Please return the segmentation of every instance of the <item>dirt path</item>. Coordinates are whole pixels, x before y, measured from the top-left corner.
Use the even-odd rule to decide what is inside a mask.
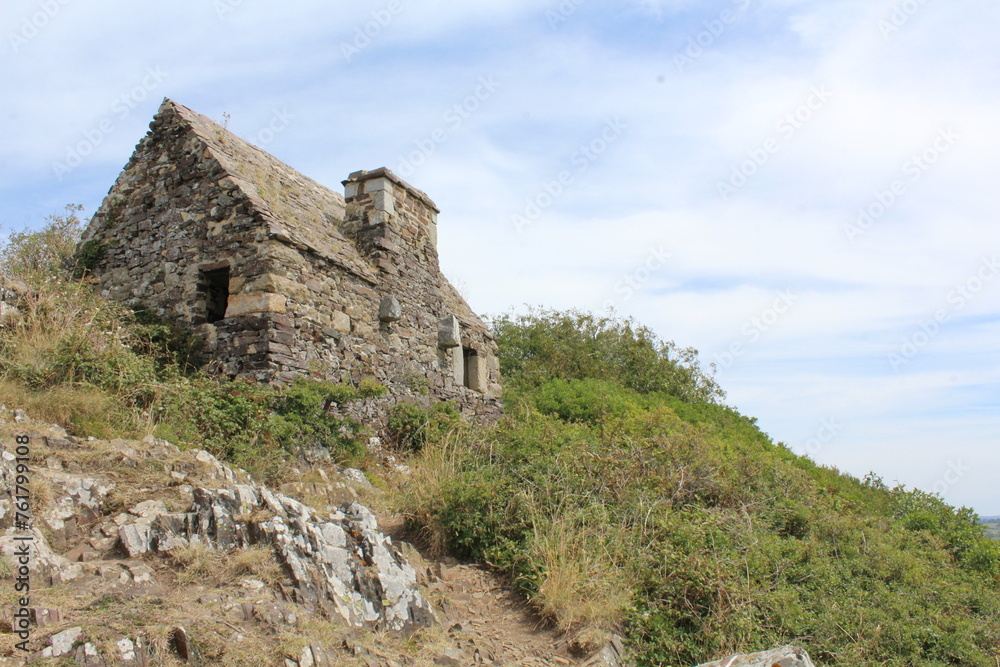
[[[571,657],[564,641],[543,623],[519,597],[507,589],[496,575],[475,566],[437,562],[426,569],[425,580],[430,599],[434,601],[456,646],[479,664],[492,664],[531,667],[578,664]]]
[[[501,665],[509,667],[551,667],[598,664],[572,653],[573,646],[533,611],[521,597],[510,589],[502,578],[482,567],[460,563],[450,558],[436,559],[424,554],[410,556],[411,563],[417,570],[419,583],[426,588],[428,598],[432,603],[447,634],[449,647],[435,658],[436,664],[458,667],[473,665]],[[403,533],[401,520],[396,517],[380,517],[381,528],[394,539],[412,544],[419,541],[414,535]]]

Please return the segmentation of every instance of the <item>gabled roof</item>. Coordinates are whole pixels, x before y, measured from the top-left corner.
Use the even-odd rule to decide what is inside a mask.
[[[372,283],[376,282],[377,272],[374,267],[358,250],[356,245],[344,235],[340,228],[345,216],[345,202],[343,196],[310,179],[261,149],[242,139],[210,119],[169,99],[165,99],[157,115],[157,121],[182,124],[191,130],[206,146],[210,154],[220,165],[237,188],[242,192],[266,225],[270,237],[297,249],[313,253]]]

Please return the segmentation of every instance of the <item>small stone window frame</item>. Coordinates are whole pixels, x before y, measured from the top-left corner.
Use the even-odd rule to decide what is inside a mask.
[[[486,357],[482,355],[475,348],[463,346],[463,373],[462,384],[466,387],[474,391],[481,393],[485,393],[488,380],[486,365]]]

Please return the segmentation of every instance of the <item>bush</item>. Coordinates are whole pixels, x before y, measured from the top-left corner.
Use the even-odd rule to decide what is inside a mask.
[[[352,464],[363,452],[363,427],[352,419],[335,417],[328,412],[331,405],[357,399],[360,393],[353,387],[300,377],[290,385],[278,388],[249,381],[220,379],[203,375],[173,384],[162,405],[158,432],[161,437],[183,444],[204,448],[221,459],[230,461],[269,481],[278,480],[283,475],[292,455],[307,449],[326,448],[339,463]]]
[[[84,208],[79,205],[68,205],[63,214],[49,216],[44,226],[38,231],[25,230],[11,234],[7,242],[0,251],[0,275],[25,281],[30,285],[36,286],[46,281],[66,275],[72,270],[74,263],[74,254],[85,224],[77,215]],[[96,248],[92,246],[87,255],[91,261]]]
[[[612,383],[596,379],[576,380],[565,380],[557,379],[542,385],[534,394],[535,405],[542,413],[557,414],[562,420],[598,423],[610,417],[622,417],[631,410],[638,408],[640,404],[633,392]]]
[[[505,314],[492,319],[491,327],[498,340],[501,370],[508,385],[534,388],[553,380],[604,380],[641,393],[663,392],[691,402],[718,402],[724,398],[724,393],[715,381],[699,367],[696,349],[679,348],[672,342],[661,341],[649,328],[637,324],[634,320],[595,315],[575,310],[564,312],[532,309],[525,315]]]
[[[399,403],[390,410],[387,426],[389,434],[396,445],[414,451],[419,451],[430,441],[438,441],[450,431],[462,425],[461,417],[452,403],[443,402],[434,404],[426,409],[411,403]]]

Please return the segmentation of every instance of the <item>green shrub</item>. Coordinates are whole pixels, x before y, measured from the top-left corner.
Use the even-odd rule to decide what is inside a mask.
[[[243,380],[228,380],[206,376],[191,378],[174,383],[162,406],[158,431],[161,436],[179,443],[206,449],[219,458],[233,463],[268,480],[276,480],[283,474],[293,455],[305,449],[326,448],[337,462],[352,464],[363,452],[364,427],[353,420],[329,414],[330,405],[358,399],[360,393],[353,387],[306,378],[298,378],[288,386],[279,388]]]
[[[422,449],[428,442],[438,440],[450,431],[462,425],[462,418],[453,404],[446,402],[439,402],[426,409],[411,403],[399,403],[390,410],[387,425],[389,435],[398,446],[415,451]]]
[[[75,250],[85,224],[77,215],[84,208],[79,205],[68,205],[63,214],[48,216],[46,224],[36,231],[27,230],[12,233],[0,251],[0,275],[25,281],[32,286],[36,286],[48,280],[66,275],[73,267]]]
[[[994,665],[1000,641],[1000,545],[987,539],[973,512],[951,507],[934,495],[901,488],[890,489],[874,475],[862,480],[816,464],[771,441],[751,419],[715,402],[720,395],[696,377],[697,366],[666,363],[653,342],[632,326],[578,314],[544,313],[493,321],[508,382],[508,415],[492,430],[474,429],[461,438],[445,440],[450,456],[442,458],[440,440],[431,440],[413,461],[414,485],[422,488],[403,510],[456,554],[483,560],[507,572],[544,613],[576,636],[595,638],[612,628],[626,635],[636,666],[699,664],[724,655],[803,643],[819,665]],[[404,440],[419,442],[428,425],[424,410],[402,406],[393,424]]]
[[[557,414],[562,420],[596,423],[610,417],[622,417],[631,410],[638,408],[640,404],[633,392],[624,389],[619,385],[597,379],[569,380],[556,379],[540,386],[534,394],[535,405],[542,413]]]
[[[612,316],[601,316],[574,310],[564,312],[533,309],[522,315],[506,314],[491,319],[491,327],[498,340],[501,370],[508,385],[536,387],[554,379],[573,380],[597,379],[612,382],[641,393],[664,392],[691,402],[701,401],[718,402],[725,396],[715,380],[700,369],[696,349],[679,348],[673,343],[660,340],[653,331],[629,318],[623,319]]]
[[[381,397],[387,394],[389,388],[368,377],[363,377],[358,386],[358,395],[362,398],[374,398]]]

